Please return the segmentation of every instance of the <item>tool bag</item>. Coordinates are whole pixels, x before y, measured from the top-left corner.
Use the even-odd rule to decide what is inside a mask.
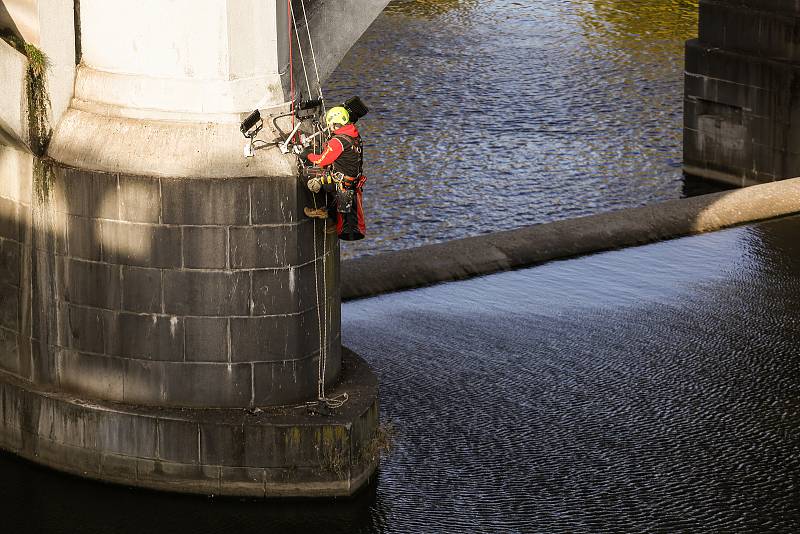
[[[353,188],[346,189],[345,191],[351,194],[352,198],[350,204],[350,208],[347,212],[337,211],[337,233],[340,239],[344,241],[356,241],[364,238],[366,234],[366,228],[363,210],[363,187],[367,177],[361,175]]]

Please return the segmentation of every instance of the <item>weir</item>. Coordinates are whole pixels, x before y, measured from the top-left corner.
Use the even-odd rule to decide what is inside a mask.
[[[0,446],[36,462],[84,476],[138,486],[187,492],[256,496],[350,495],[364,484],[376,468],[377,383],[364,361],[341,347],[338,241],[301,213],[309,197],[299,181],[294,158],[271,148],[245,160],[239,123],[255,107],[288,113],[292,79],[303,78],[302,63],[289,59],[308,44],[307,32],[315,43],[320,77],[324,80],[385,5],[386,0],[211,0],[199,10],[193,1],[69,0],[4,1],[0,21],[7,35],[37,47],[50,59],[45,110],[30,109],[29,58],[3,40],[0,45],[4,92],[0,102],[0,398],[2,414]],[[330,414],[320,395],[348,395],[346,404]],[[292,11],[301,31],[289,32]],[[47,127],[32,129],[31,116]],[[274,132],[290,123],[285,116]]]

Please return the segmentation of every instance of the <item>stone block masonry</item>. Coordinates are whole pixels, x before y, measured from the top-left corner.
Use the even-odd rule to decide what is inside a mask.
[[[327,316],[326,385],[335,384],[341,367],[339,271],[338,245],[314,220],[299,216],[306,198],[295,177],[214,179],[158,178],[80,170],[55,164],[47,176],[43,193],[21,198],[19,191],[0,191],[3,214],[0,239],[0,338],[7,349],[0,361],[0,368],[21,378],[94,399],[152,405],[218,407],[248,407],[294,403],[316,398],[320,349],[320,320]]]
[[[363,360],[346,350],[343,362],[342,379],[332,394],[347,392],[351,400],[333,416],[322,417],[308,413],[303,405],[266,409],[262,411],[152,408],[103,402],[88,402],[52,389],[33,389],[25,382],[0,370],[0,446],[30,460],[67,472],[91,478],[160,490],[253,497],[296,496],[349,496],[367,481],[377,465],[379,451],[375,431],[378,422],[377,381]]]
[[[800,176],[800,138],[798,134],[800,123],[800,33],[800,4],[775,0],[701,0],[700,6],[699,38],[688,42],[686,48],[684,147],[684,169],[687,173],[736,185],[743,186]]]
[[[334,234],[324,234],[324,224],[301,216],[307,193],[296,177],[221,178],[160,178],[81,170],[49,162],[37,165],[33,180],[7,175],[0,182],[0,446],[25,458],[67,472],[101,480],[161,490],[256,497],[352,495],[370,479],[377,465],[377,382],[363,360],[340,347],[339,247]],[[325,381],[329,395],[349,394],[348,403],[323,417],[305,404],[317,399],[321,346],[326,350]]]

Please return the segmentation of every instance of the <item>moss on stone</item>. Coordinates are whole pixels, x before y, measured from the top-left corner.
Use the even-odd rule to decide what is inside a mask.
[[[362,448],[360,454],[362,463],[370,463],[377,462],[379,458],[389,453],[394,446],[396,434],[396,430],[394,426],[391,422],[383,422],[377,426],[372,437]]]
[[[26,87],[28,110],[28,124],[31,150],[38,156],[43,156],[47,149],[52,133],[49,120],[49,114],[51,105],[47,87],[47,72],[50,67],[50,61],[46,54],[30,43],[26,43],[24,47],[28,62],[28,68],[26,76]]]
[[[51,160],[47,158],[35,157],[33,160],[33,189],[39,206],[45,206],[49,200],[54,181],[55,173]]]
[[[37,156],[43,156],[47,149],[52,132],[49,119],[51,104],[47,87],[47,73],[51,65],[50,61],[47,55],[33,44],[26,42],[8,29],[2,29],[0,33],[0,37],[6,42],[27,57],[28,65],[26,76],[26,91],[28,122],[28,128],[31,150]]]

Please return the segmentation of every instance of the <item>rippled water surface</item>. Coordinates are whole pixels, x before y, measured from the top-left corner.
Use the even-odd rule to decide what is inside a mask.
[[[482,233],[677,198],[682,195],[682,156],[683,42],[696,34],[697,0],[414,0],[393,2],[348,55],[327,85],[330,99],[360,94],[373,111],[362,123],[367,146],[366,172],[370,179],[365,199],[370,239],[343,247],[343,257],[367,254]]]
[[[396,446],[383,463],[376,483],[352,500],[266,503],[209,500],[129,490],[67,477],[0,455],[2,532],[111,533],[174,532],[178,533],[323,532],[329,533],[490,532],[596,533],[643,532],[800,532],[800,260],[800,217],[544,265],[539,267],[348,303],[343,308],[344,341],[368,360],[380,379],[382,418],[397,428]]]

